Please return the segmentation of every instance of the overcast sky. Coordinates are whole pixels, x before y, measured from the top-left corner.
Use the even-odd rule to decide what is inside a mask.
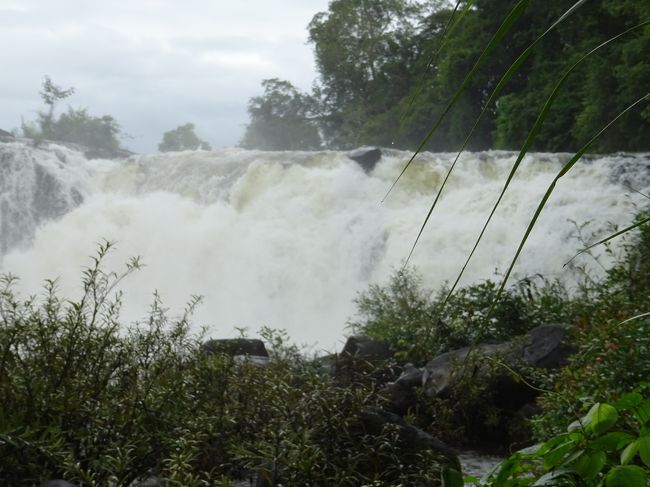
[[[86,107],[92,115],[112,114],[131,138],[124,139],[125,146],[138,152],[154,152],[164,132],[186,122],[195,122],[197,134],[217,148],[236,145],[242,136],[247,119],[246,105],[249,98],[261,93],[260,81],[265,78],[277,77],[289,80],[302,90],[309,90],[316,76],[311,45],[307,45],[307,25],[315,13],[327,9],[329,0],[0,0],[0,128],[10,130],[20,126],[21,115],[27,121],[35,119],[35,112],[43,106],[38,93],[45,74],[63,88],[74,86],[77,92],[61,106]]]

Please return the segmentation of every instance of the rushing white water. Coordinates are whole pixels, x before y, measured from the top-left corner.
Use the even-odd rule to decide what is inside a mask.
[[[231,150],[140,156],[118,161],[86,160],[76,151],[58,146],[36,150],[20,143],[0,144],[0,239],[6,248],[0,269],[21,276],[21,290],[35,294],[44,278],[59,277],[62,292],[72,296],[79,287],[80,274],[101,239],[118,242],[108,264],[117,269],[132,256],[141,255],[146,267],[125,281],[125,320],[145,317],[153,291],[157,289],[173,313],[179,314],[191,293],[205,298],[196,315],[196,326],[208,325],[212,336],[231,336],[235,327],[246,327],[253,333],[263,325],[286,329],[295,341],[332,349],[344,336],[346,320],[354,314],[353,298],[370,283],[383,282],[405,259],[453,155],[428,153],[421,155],[383,204],[381,199],[409,157],[407,152],[387,151],[370,175],[340,152],[266,152]],[[623,186],[625,182],[642,191],[650,185],[647,178],[650,157],[618,155],[591,159],[581,163],[559,184],[516,267],[516,278],[540,273],[548,277],[572,278],[562,265],[580,246],[574,222],[586,225],[582,235],[604,236],[611,221],[623,225],[632,219],[636,204],[643,204],[643,197]],[[432,288],[455,278],[515,159],[511,152],[464,154],[411,260]],[[567,156],[560,154],[528,155],[465,275],[464,283],[490,278],[510,260],[539,198]],[[603,271],[591,257],[578,260],[596,274]]]

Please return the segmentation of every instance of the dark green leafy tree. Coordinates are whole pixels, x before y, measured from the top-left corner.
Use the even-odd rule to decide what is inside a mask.
[[[191,123],[187,123],[179,126],[175,129],[164,133],[162,142],[158,146],[158,150],[161,152],[180,151],[189,150],[211,150],[210,144],[200,139],[195,133],[195,126]]]
[[[263,80],[264,95],[252,98],[249,102],[248,109],[250,121],[240,145],[245,148],[251,149],[274,150],[295,150],[316,149],[322,146],[318,128],[315,119],[315,106],[314,99],[310,96],[301,92],[287,81],[274,78]]]
[[[365,142],[361,133],[372,117],[383,114],[390,110],[409,87],[413,76],[413,62],[418,50],[413,38],[421,10],[417,3],[404,0],[386,0],[378,1],[356,0],[335,0],[330,3],[328,11],[316,14],[309,25],[309,41],[313,44],[320,78],[319,95],[323,117],[322,128],[329,145],[336,147],[347,147]],[[375,129],[368,130],[368,137],[375,131],[386,131],[387,120],[373,120]]]

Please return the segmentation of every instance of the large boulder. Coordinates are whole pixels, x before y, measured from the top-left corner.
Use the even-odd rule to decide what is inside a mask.
[[[563,366],[572,350],[564,341],[571,326],[563,324],[547,324],[536,327],[525,335],[500,344],[481,344],[448,352],[438,356],[427,363],[424,368],[422,381],[426,394],[431,397],[444,395],[460,376],[465,377],[469,372],[474,377],[479,378],[487,371],[491,362],[489,358],[498,356],[500,361],[509,368],[515,370],[520,369],[522,365],[540,368],[557,368]],[[511,377],[504,367],[504,377]]]
[[[562,324],[549,324],[536,327],[526,334],[501,344],[480,344],[447,352],[437,356],[428,362],[424,367],[419,368],[407,363],[403,368],[402,374],[394,381],[387,384],[384,389],[384,393],[390,404],[390,410],[401,415],[405,414],[416,405],[418,389],[422,388],[425,395],[431,398],[447,396],[454,387],[469,377],[472,381],[481,381],[490,373],[495,395],[500,397],[502,402],[499,406],[515,410],[533,399],[535,394],[527,385],[517,380],[504,368],[500,369],[499,377],[494,378],[495,366],[491,358],[496,358],[510,369],[519,370],[522,365],[540,368],[558,368],[564,365],[572,349],[564,342],[570,326]]]
[[[379,160],[381,159],[382,155],[381,149],[374,147],[362,147],[348,153],[347,156],[359,164],[366,173],[370,173],[374,168]]]
[[[380,340],[376,340],[365,336],[350,336],[347,340],[345,345],[341,353],[341,355],[371,362],[375,362],[388,360],[392,358],[393,354],[388,343]]]

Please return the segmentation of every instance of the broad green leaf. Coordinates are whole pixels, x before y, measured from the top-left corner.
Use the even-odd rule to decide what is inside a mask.
[[[624,466],[619,466],[614,468],[607,474],[605,483],[606,487],[646,487],[647,473],[640,467],[633,465],[628,465]]]
[[[608,451],[617,451],[633,441],[635,437],[628,433],[615,431],[608,433],[598,438],[591,442],[590,447],[597,450]]]
[[[564,461],[568,453],[572,450],[575,445],[574,441],[571,440],[567,442],[560,445],[544,455],[544,465],[546,469],[550,469],[559,465]]]
[[[593,405],[583,420],[586,430],[594,433],[597,435],[601,435],[610,429],[618,421],[618,412],[613,406],[603,403],[598,403]]]
[[[525,455],[534,455],[540,451],[544,445],[541,443],[539,443],[523,449],[517,451],[518,454]]]
[[[573,469],[562,468],[564,469],[558,469],[548,473],[539,478],[532,486],[558,486],[557,481],[559,478],[571,476],[575,473]]]
[[[582,478],[588,480],[595,478],[597,474],[601,471],[606,462],[606,454],[600,450],[584,456],[580,458],[576,466],[576,469]]]
[[[611,404],[619,410],[623,409],[627,409],[638,406],[643,400],[643,397],[637,392],[631,392],[620,397],[616,402]]]
[[[441,475],[442,487],[464,487],[464,482],[461,473],[454,469],[450,468],[443,468]]]
[[[625,448],[621,454],[620,459],[620,464],[624,465],[628,464],[636,455],[639,449],[639,442],[638,440],[631,443]]]
[[[639,446],[639,454],[644,464],[650,468],[650,437],[646,436],[638,440]]]

